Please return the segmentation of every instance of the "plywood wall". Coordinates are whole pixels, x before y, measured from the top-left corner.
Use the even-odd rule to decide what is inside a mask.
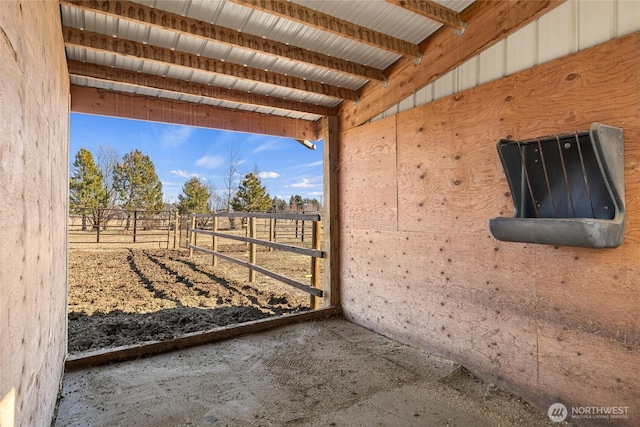
[[[66,222],[68,175],[68,79],[59,16],[59,4],[55,1],[3,1],[0,6],[0,426],[47,426],[51,423],[66,352]]]
[[[640,422],[640,389],[637,372],[640,362],[640,74],[640,32],[618,39],[363,126],[340,135],[341,295],[345,314],[350,320],[396,339],[454,359],[486,379],[511,389],[544,410],[557,401],[576,406],[629,406],[636,411],[628,423]],[[500,242],[491,237],[486,221],[495,216],[513,216],[513,206],[495,147],[500,138],[522,139],[586,129],[597,121],[624,129],[627,218],[625,241],[621,248],[600,250]]]

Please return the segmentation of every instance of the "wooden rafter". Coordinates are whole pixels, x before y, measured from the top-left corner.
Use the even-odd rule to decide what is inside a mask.
[[[71,111],[81,113],[185,125],[199,127],[246,132],[299,139],[317,140],[322,138],[322,121],[310,121],[252,112],[230,109],[168,99],[71,85]]]
[[[241,32],[202,21],[127,1],[116,1],[90,2],[79,0],[62,0],[61,4],[106,15],[125,20],[173,32],[179,34],[240,48],[321,68],[370,80],[384,81],[386,76],[382,70],[347,61],[336,57],[330,56]]]
[[[267,107],[282,110],[302,112],[323,116],[334,114],[336,109],[334,108],[281,99],[253,93],[243,92],[205,84],[192,82],[133,71],[70,60],[68,66],[70,76],[86,77],[97,80],[116,82],[132,86],[152,88],[175,93],[185,94],[248,105]]]
[[[436,21],[460,31],[463,31],[466,26],[459,13],[433,1],[427,0],[386,0],[386,1],[428,18]]]
[[[282,0],[228,0],[235,3],[302,23],[308,26],[316,28],[378,48],[386,50],[406,57],[417,58],[421,55],[418,46],[400,39],[363,27],[342,19],[322,13],[295,3]]]
[[[356,100],[357,96],[354,90],[316,82],[277,73],[247,67],[196,55],[109,36],[68,27],[63,27],[65,45],[95,50],[108,53],[138,58],[170,65],[230,76],[240,79],[270,84],[342,99]]]
[[[361,99],[357,102],[344,102],[339,106],[340,130],[344,131],[358,126],[386,110],[484,50],[563,3],[565,0],[551,0],[541,1],[516,0],[512,1],[477,1],[462,12],[461,16],[468,25],[463,38],[446,28],[442,28],[420,44],[420,49],[425,54],[419,64],[407,58],[402,58],[386,70],[389,75],[389,82],[387,86],[367,84],[359,92]]]

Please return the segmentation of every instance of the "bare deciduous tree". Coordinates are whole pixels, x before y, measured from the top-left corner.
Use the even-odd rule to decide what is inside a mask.
[[[239,168],[241,161],[239,150],[234,146],[230,146],[226,159],[224,177],[225,192],[224,199],[224,209],[227,213],[231,211],[231,202],[235,195],[239,184],[239,180],[240,176],[239,172]],[[230,218],[230,223],[232,228],[235,228],[235,223],[234,218]]]

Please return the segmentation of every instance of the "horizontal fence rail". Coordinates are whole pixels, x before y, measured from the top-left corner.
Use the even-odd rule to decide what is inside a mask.
[[[326,254],[320,249],[321,233],[321,218],[320,214],[248,213],[191,214],[178,220],[179,231],[175,235],[174,246],[182,244],[182,227],[186,228],[185,247],[189,249],[190,256],[196,251],[211,255],[214,266],[218,258],[249,269],[249,282],[255,282],[255,274],[259,273],[311,294],[311,307],[316,309],[320,306],[318,298],[323,297],[324,293],[320,286],[320,260]],[[302,283],[257,265],[257,246],[265,247],[268,251],[279,250],[309,256],[311,260],[311,285]],[[245,244],[249,253],[249,262],[222,253],[219,248],[221,239],[227,239]],[[211,236],[211,249],[197,245],[197,235]],[[260,225],[257,220],[263,220]]]
[[[169,248],[171,230],[175,228],[173,212],[163,211],[131,210],[99,208],[75,208],[70,211],[68,222],[69,245],[77,245],[100,244],[129,246],[133,244],[143,244]]]

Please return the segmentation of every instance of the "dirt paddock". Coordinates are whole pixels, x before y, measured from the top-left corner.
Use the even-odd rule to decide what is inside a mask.
[[[292,287],[259,275],[254,283],[248,283],[248,269],[223,261],[213,268],[211,255],[196,254],[189,258],[186,250],[124,249],[72,249],[69,253],[69,296],[68,307],[69,329],[68,350],[72,355],[90,350],[140,343],[145,341],[169,339],[187,333],[284,314],[309,310],[309,295]],[[274,251],[259,253],[260,265],[302,282],[308,282],[310,262],[308,257]],[[245,253],[239,252],[232,255],[241,259]]]

